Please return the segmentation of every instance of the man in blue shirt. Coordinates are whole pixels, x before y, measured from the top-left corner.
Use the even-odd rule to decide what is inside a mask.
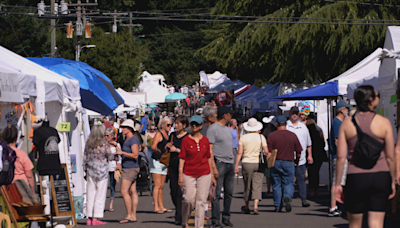
[[[237,124],[237,120],[233,118],[232,118],[230,122],[229,121],[229,126],[231,131],[232,137],[232,145],[233,149],[234,161],[236,161],[237,150],[239,145],[238,134]]]
[[[147,120],[146,115],[141,113],[142,118],[141,119],[140,121],[141,129],[140,131],[142,135],[145,135],[147,127]]]
[[[329,211],[328,216],[332,217],[336,216],[340,216],[342,213],[338,208],[336,204],[335,194],[336,172],[336,148],[338,140],[339,129],[342,122],[349,114],[349,108],[352,106],[348,104],[342,100],[337,103],[336,108],[337,113],[336,117],[332,121],[331,129],[329,141],[329,147],[332,159],[332,167],[333,177],[331,191],[331,205]],[[344,186],[346,181],[347,167],[347,160],[346,162],[341,181],[342,185]]]

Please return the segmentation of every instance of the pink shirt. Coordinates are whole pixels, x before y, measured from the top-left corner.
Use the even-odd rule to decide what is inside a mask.
[[[16,152],[17,158],[15,162],[15,167],[13,183],[14,182],[17,180],[24,180],[29,184],[28,180],[25,174],[25,171],[28,171],[33,169],[34,167],[32,163],[27,154],[23,151],[19,149],[15,148],[14,151]]]

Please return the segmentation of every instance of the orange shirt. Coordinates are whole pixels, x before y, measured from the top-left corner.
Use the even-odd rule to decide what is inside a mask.
[[[32,163],[27,154],[23,151],[19,149],[15,148],[14,151],[16,152],[17,158],[15,162],[15,166],[14,177],[13,182],[17,180],[24,180],[29,184],[28,180],[25,174],[25,171],[32,170],[34,167]]]

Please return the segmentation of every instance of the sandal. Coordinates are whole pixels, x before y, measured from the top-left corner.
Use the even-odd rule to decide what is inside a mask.
[[[254,215],[259,215],[259,213],[258,209],[254,209],[253,212]]]
[[[114,212],[115,210],[116,209],[110,208],[109,207],[109,212]]]
[[[162,213],[170,213],[174,211],[167,209],[166,209],[162,211],[164,212]]]
[[[162,210],[157,210],[159,211],[154,211],[154,213],[159,214],[164,214],[166,212]]]

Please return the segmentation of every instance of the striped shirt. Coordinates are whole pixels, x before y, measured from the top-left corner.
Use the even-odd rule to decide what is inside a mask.
[[[299,165],[304,165],[306,162],[306,153],[307,147],[311,146],[312,144],[310,135],[308,129],[305,124],[304,124],[299,121],[297,125],[295,127],[289,119],[287,122],[287,130],[292,132],[296,134],[301,145],[303,150],[302,150],[299,162]]]

